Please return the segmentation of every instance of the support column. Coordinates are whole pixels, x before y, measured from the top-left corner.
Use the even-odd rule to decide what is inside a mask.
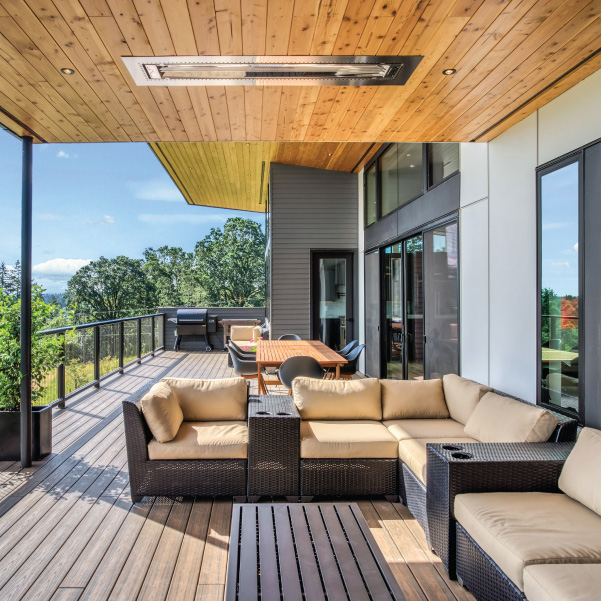
[[[20,369],[22,375],[20,391],[20,408],[21,422],[20,433],[21,467],[26,468],[32,465],[32,406],[31,383],[31,349],[32,319],[31,283],[32,275],[32,137],[23,136],[22,189],[21,256],[21,305],[20,348],[21,352]]]

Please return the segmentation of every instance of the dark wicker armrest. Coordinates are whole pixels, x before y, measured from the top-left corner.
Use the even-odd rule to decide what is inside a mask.
[[[529,491],[558,492],[557,482],[564,463],[573,447],[573,443],[458,443],[459,450],[452,450],[453,443],[427,445],[427,505],[428,525],[432,547],[446,566],[450,576],[454,577],[455,542],[454,501],[456,495],[471,492],[525,492]]]
[[[122,404],[126,445],[128,461],[128,466],[132,498],[139,500],[142,495],[140,492],[142,484],[144,480],[146,471],[146,464],[148,460],[148,444],[152,436],[140,409],[135,401],[125,400]]]
[[[295,497],[299,495],[300,427],[300,416],[290,396],[274,395],[250,396],[248,408],[249,443],[248,454],[248,497],[259,497],[267,495]]]

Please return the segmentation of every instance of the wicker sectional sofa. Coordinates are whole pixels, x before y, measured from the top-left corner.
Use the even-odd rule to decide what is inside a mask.
[[[454,500],[454,511],[457,521],[457,574],[462,583],[481,601],[592,601],[601,598],[601,431],[585,428],[561,469],[557,471],[544,471],[524,489],[525,481],[497,473],[497,492],[479,492],[475,486],[473,492],[457,495]]]

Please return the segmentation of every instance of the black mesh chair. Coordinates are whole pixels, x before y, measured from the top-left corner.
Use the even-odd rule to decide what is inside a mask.
[[[323,379],[324,371],[320,364],[312,357],[306,356],[297,356],[286,359],[276,371],[278,378],[285,387],[289,390],[289,394],[291,394],[293,380],[297,377],[302,376],[318,379]]]
[[[357,371],[357,366],[358,360],[362,352],[365,347],[365,344],[361,344],[349,352],[345,358],[349,361],[345,364],[340,366],[340,377],[343,379],[352,379],[352,377]]]
[[[249,349],[244,349],[232,341],[230,340],[228,344],[238,355],[243,357],[244,358],[248,355],[254,357],[256,356],[256,351],[248,350]]]
[[[285,340],[300,341],[301,337],[295,334],[284,334],[279,337],[278,340]]]

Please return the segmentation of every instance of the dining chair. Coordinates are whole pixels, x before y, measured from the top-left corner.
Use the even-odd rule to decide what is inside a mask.
[[[300,341],[301,337],[295,334],[284,334],[279,337],[278,340],[285,340]]]
[[[292,383],[295,378],[301,376],[318,379],[322,379],[324,374],[324,370],[315,358],[307,356],[296,356],[286,359],[276,371],[277,377],[288,390],[288,394],[292,394]]]

